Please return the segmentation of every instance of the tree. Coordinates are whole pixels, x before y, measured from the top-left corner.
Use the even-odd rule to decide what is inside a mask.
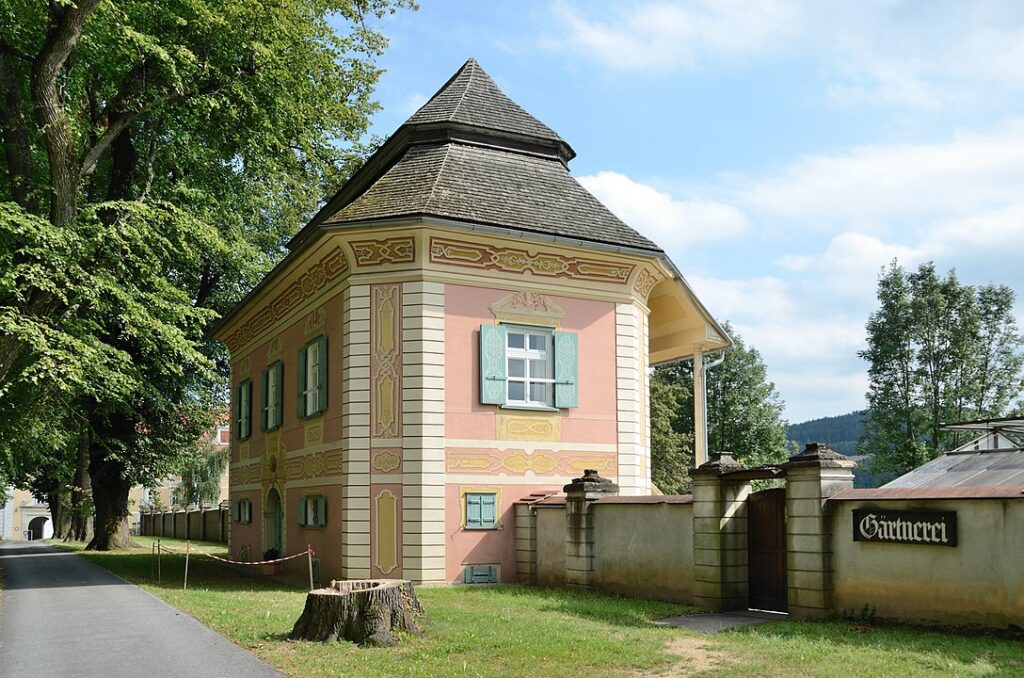
[[[217,450],[207,438],[198,444],[195,454],[186,460],[180,474],[180,482],[175,491],[175,502],[181,506],[196,505],[201,509],[208,503],[217,503],[220,497],[221,479],[228,465],[230,457],[227,449]]]
[[[960,443],[958,434],[942,431],[942,423],[1003,416],[1024,384],[1024,341],[1017,329],[1013,313],[1014,292],[1005,286],[988,285],[977,287],[961,284],[952,270],[942,279],[931,262],[920,265],[916,271],[908,272],[895,261],[882,271],[878,285],[879,309],[870,315],[867,325],[867,348],[858,355],[868,361],[869,389],[867,395],[870,411],[858,449],[872,456],[872,467],[875,472],[904,473],[937,456],[944,447]]]
[[[224,402],[226,361],[221,349],[203,335],[208,323],[232,306],[283,254],[283,243],[301,227],[323,196],[336,189],[361,161],[366,150],[357,144],[375,107],[370,97],[379,72],[373,62],[386,40],[363,21],[407,4],[402,0],[283,0],[271,4],[209,0],[91,0],[40,2],[13,0],[0,5],[0,123],[5,150],[0,160],[0,452],[10,465],[27,467],[22,450],[27,431],[51,428],[63,439],[87,440],[96,529],[90,548],[107,549],[126,540],[128,488],[164,476],[212,423],[209,414]],[[63,457],[68,449],[31,445],[40,456]]]
[[[706,373],[709,450],[730,452],[737,460],[750,467],[783,462],[787,458],[786,423],[782,416],[784,405],[774,385],[767,377],[767,370],[758,351],[744,342],[728,323],[722,325],[734,342],[733,348],[726,352],[722,363]],[[691,361],[656,368],[651,381],[652,477],[660,488],[662,483],[676,491],[689,486],[689,477],[681,472],[684,466],[688,469],[692,462],[693,410],[693,370]]]

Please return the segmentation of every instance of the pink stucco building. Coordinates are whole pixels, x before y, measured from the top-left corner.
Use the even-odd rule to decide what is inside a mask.
[[[314,546],[321,578],[403,577],[420,582],[510,581],[516,576],[513,501],[554,492],[589,467],[618,482],[623,494],[651,493],[647,378],[650,366],[722,349],[729,342],[661,249],[615,217],[569,175],[568,163],[576,154],[564,140],[505,96],[472,59],[397,131],[291,242],[289,255],[219,324],[215,334],[231,350],[232,372],[231,553],[255,560],[269,549],[290,554]]]

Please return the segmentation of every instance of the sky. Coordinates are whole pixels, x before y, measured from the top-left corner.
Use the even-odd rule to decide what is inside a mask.
[[[373,22],[391,41],[379,63],[385,70],[376,92],[382,109],[374,116],[372,133],[387,137],[472,56],[510,97],[568,141],[578,154],[569,167],[574,176],[624,221],[662,246],[716,318],[727,320],[761,355],[794,423],[864,408],[868,365],[856,355],[865,345],[865,323],[876,306],[875,292],[880,269],[894,259],[907,268],[932,260],[942,272],[954,268],[964,284],[1006,284],[1018,292],[1017,322],[1024,317],[1024,2],[959,2],[716,0],[645,2],[578,0],[483,2],[476,0],[420,0],[419,12],[403,11]]]

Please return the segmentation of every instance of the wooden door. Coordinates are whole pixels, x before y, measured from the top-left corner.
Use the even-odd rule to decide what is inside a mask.
[[[749,607],[754,609],[787,612],[787,559],[785,509],[785,488],[766,490],[752,494],[748,503],[748,561]]]

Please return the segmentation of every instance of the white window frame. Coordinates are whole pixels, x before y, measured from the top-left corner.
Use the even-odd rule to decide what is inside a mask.
[[[252,433],[252,410],[251,406],[252,386],[251,380],[247,378],[240,383],[239,392],[239,439],[242,440],[248,439]]]
[[[267,430],[273,430],[282,425],[280,419],[283,412],[283,407],[277,401],[278,395],[277,382],[282,371],[280,362],[275,362],[267,368]]]
[[[506,325],[506,405],[512,407],[545,408],[554,408],[554,370],[553,331],[545,329],[510,325]],[[546,384],[546,399],[543,401],[531,400],[531,384]],[[513,377],[511,368],[512,360],[524,360],[524,377]],[[545,373],[541,375],[532,375],[530,362],[535,360],[544,360],[546,365]],[[522,383],[524,387],[524,399],[513,399],[512,394],[512,383]],[[530,337],[543,337],[545,347],[543,351],[530,348]],[[524,348],[513,348],[510,344],[512,335],[522,335],[524,339]]]
[[[304,391],[305,415],[309,417],[320,410],[319,403],[319,361],[323,358],[319,354],[319,346],[318,342],[314,340],[305,346],[306,364],[305,387]]]

